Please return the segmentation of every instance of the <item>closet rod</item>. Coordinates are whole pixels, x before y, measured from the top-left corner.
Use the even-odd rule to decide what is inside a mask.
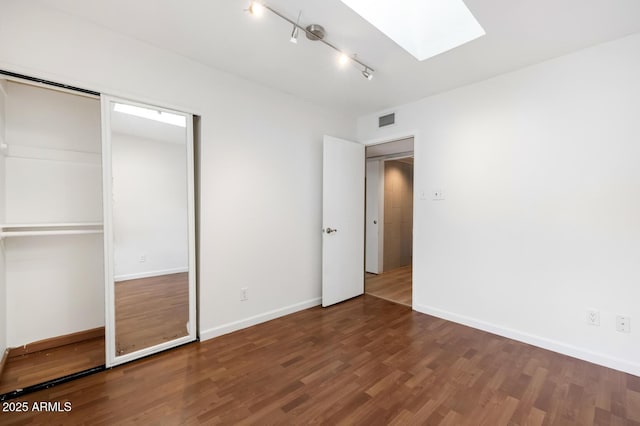
[[[0,74],[12,77],[35,82],[65,89],[79,92],[96,96],[100,97],[100,93],[95,91],[90,90],[51,81],[37,78],[13,72],[0,69]]]
[[[67,230],[45,231],[8,231],[0,233],[0,239],[11,237],[17,237],[40,236],[48,236],[71,235],[94,234],[102,234],[103,230],[99,230]]]

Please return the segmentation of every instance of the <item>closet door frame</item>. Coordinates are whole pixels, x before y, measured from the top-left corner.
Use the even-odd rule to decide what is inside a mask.
[[[102,129],[103,208],[104,233],[105,317],[105,339],[106,367],[108,368],[128,362],[197,340],[197,310],[196,261],[195,208],[195,193],[194,170],[195,165],[194,146],[193,114],[185,112],[130,100],[114,96],[102,94],[101,99]],[[186,118],[187,182],[188,238],[188,262],[189,320],[188,335],[166,342],[120,356],[116,355],[115,339],[116,335],[115,322],[114,240],[112,208],[113,204],[112,152],[111,145],[111,102],[119,102],[144,108],[151,108],[165,112],[181,115]]]

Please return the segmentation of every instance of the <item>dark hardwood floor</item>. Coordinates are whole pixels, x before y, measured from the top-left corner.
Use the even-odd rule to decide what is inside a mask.
[[[365,295],[325,309],[316,307],[208,341],[188,345],[21,398],[31,404],[35,401],[71,402],[71,411],[66,413],[0,413],[0,424],[88,424],[93,425],[138,424],[178,425],[185,424],[325,424],[534,425],[640,425],[640,378],[595,365],[419,313],[399,304]]]
[[[78,372],[105,365],[105,359],[104,336],[79,342],[9,358],[0,378],[0,394],[6,393],[42,383]],[[0,424],[3,422],[0,417]]]
[[[187,335],[186,324],[188,320],[188,273],[179,273],[155,277],[120,282],[115,285],[116,305],[116,349],[120,355]],[[28,354],[9,358],[0,378],[0,394],[42,383],[75,373],[91,369],[105,364],[104,336]]]
[[[412,306],[412,265],[408,265],[378,274],[365,273],[365,292],[374,296],[408,306]]]
[[[188,272],[116,282],[115,287],[116,342],[116,354],[121,355],[126,354],[188,335],[186,324],[189,318]]]

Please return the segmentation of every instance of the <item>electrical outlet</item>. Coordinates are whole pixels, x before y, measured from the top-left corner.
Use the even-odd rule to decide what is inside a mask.
[[[142,254],[144,255],[140,255],[139,259],[139,263],[145,263],[146,261],[146,255]]]
[[[586,312],[586,318],[587,324],[594,326],[600,326],[600,313],[598,310],[588,309]]]
[[[240,301],[247,301],[248,299],[248,289],[246,288],[241,288],[240,291]]]
[[[630,333],[630,317],[618,315],[616,317],[616,328],[617,332]]]

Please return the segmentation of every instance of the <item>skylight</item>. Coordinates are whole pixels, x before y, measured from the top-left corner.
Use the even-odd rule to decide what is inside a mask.
[[[119,103],[114,103],[114,111],[152,120],[157,121],[176,126],[182,127],[186,127],[186,119],[184,116],[156,110]]]
[[[421,61],[452,49],[484,35],[485,31],[476,20],[462,0],[340,0],[417,59]]]

